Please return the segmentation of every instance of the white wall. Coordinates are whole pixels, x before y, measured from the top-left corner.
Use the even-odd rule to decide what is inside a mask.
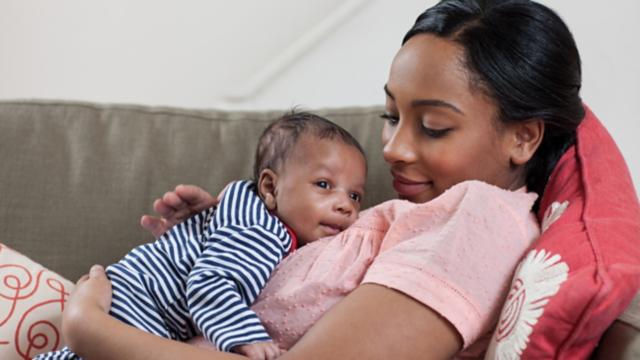
[[[194,0],[173,1],[151,0],[56,0],[0,0],[0,99],[35,98],[84,100],[111,103],[134,103],[188,107],[257,109],[278,108],[300,105],[311,108],[318,107],[381,104],[388,67],[404,33],[422,10],[436,2],[411,0],[317,0],[313,1],[279,0],[262,1]],[[640,184],[640,117],[633,112],[640,99],[640,22],[640,2],[636,0],[618,0],[611,2],[568,0],[543,0],[545,4],[558,11],[572,29],[583,58],[583,98],[600,117],[617,141],[629,164],[636,184]],[[346,21],[332,29],[325,38],[314,42],[292,63],[286,66],[258,92],[245,101],[230,101],[229,96],[244,88],[302,37],[313,35],[312,31],[337,15],[346,15]]]

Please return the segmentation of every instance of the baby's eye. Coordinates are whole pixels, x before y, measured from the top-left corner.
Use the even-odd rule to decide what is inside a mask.
[[[315,183],[316,185],[317,186],[324,189],[328,189],[330,186],[328,182],[324,180],[320,180]]]
[[[351,200],[355,201],[356,202],[360,203],[362,198],[361,194],[357,193],[353,192],[355,193],[351,193],[350,196]]]

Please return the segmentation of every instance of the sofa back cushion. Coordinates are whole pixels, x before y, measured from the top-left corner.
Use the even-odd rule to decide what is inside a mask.
[[[197,184],[216,194],[230,180],[250,177],[253,164],[254,144],[265,126],[280,115],[281,111],[250,112],[195,110],[138,106],[103,105],[80,103],[33,101],[0,102],[0,193],[2,197],[0,204],[0,241],[37,260],[45,266],[72,280],[86,272],[93,263],[108,264],[119,259],[134,246],[153,239],[138,226],[141,215],[150,213],[153,200],[180,183]],[[380,139],[382,122],[379,118],[381,107],[323,110],[317,112],[345,127],[362,143],[369,160],[369,175],[365,198],[365,206],[393,197],[388,169],[382,161]]]
[[[586,116],[578,130],[576,144],[563,155],[550,178],[541,203],[539,215],[543,232],[519,265],[486,358],[495,359],[588,358],[603,332],[627,307],[640,286],[640,205],[625,162],[610,135],[590,110],[586,108]]]

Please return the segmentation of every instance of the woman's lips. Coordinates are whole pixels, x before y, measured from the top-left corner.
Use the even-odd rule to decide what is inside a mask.
[[[431,181],[426,182],[422,182],[412,181],[401,177],[394,174],[393,179],[393,186],[396,191],[401,197],[405,198],[409,198],[417,195],[425,191],[433,185]]]
[[[329,224],[320,224],[321,229],[322,229],[325,234],[325,236],[335,235],[342,231],[342,229],[340,226]]]

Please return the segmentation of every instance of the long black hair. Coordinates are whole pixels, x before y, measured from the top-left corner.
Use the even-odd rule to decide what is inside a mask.
[[[563,21],[555,12],[543,5],[527,0],[443,0],[421,14],[403,39],[403,44],[417,34],[428,33],[454,41],[464,49],[464,63],[471,77],[472,86],[479,88],[497,104],[499,120],[506,123],[542,119],[545,124],[545,132],[540,146],[525,167],[526,182],[528,189],[542,195],[548,179],[559,158],[575,140],[576,129],[584,117],[584,110],[579,93],[581,85],[581,61],[573,36]]]

